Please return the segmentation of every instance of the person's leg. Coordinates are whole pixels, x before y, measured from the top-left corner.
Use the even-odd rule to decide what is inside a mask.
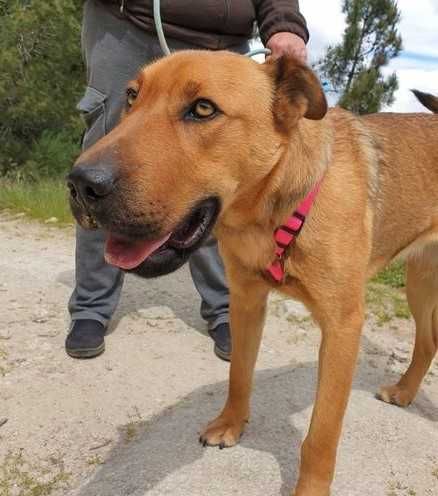
[[[87,66],[88,86],[85,96],[79,105],[88,123],[88,128],[84,138],[84,149],[90,146],[116,125],[125,101],[125,85],[144,64],[162,55],[158,41],[155,37],[140,30],[127,20],[114,17],[96,0],[88,0],[85,5],[82,39],[83,51]],[[86,347],[86,356],[94,355],[84,341],[92,340],[94,350],[93,332],[103,342],[104,329],[117,306],[124,275],[117,269],[106,264],[103,257],[104,237],[101,232],[90,232],[77,228],[77,253],[76,286],[69,303],[74,332],[70,334],[70,340],[76,336],[78,340],[66,348]],[[208,323],[209,331],[215,342],[215,350],[220,357],[228,359],[231,351],[228,322],[228,289],[226,284],[223,265],[218,252],[216,240],[212,239],[192,259],[190,265],[194,283],[202,299],[201,314]],[[197,48],[169,38],[169,45],[172,50]],[[234,48],[236,52],[245,53],[249,47],[245,44]],[[73,356],[81,356],[73,351]],[[94,331],[90,329],[90,321]]]
[[[190,270],[194,284],[202,299],[200,311],[202,317],[207,323],[208,327],[208,331],[215,343],[214,350],[217,356],[225,360],[229,360],[231,355],[231,340],[229,326],[229,292],[223,263],[218,250],[217,241],[214,237],[210,237],[205,244],[190,257]]]
[[[143,64],[159,56],[158,44],[153,37],[142,32],[127,20],[114,17],[102,4],[93,0],[89,0],[85,3],[82,36],[82,47],[87,69],[87,89],[77,108],[83,113],[87,126],[83,141],[83,150],[90,147],[113,128],[117,124],[126,99],[125,88],[128,81],[134,77]],[[117,268],[107,264],[104,259],[104,234],[101,230],[89,231],[78,227],[76,239],[76,285],[69,302],[69,307],[72,323],[66,342],[66,350],[71,356],[82,358],[96,356],[104,350],[104,339],[105,329],[115,310],[119,300],[123,279],[123,272]]]

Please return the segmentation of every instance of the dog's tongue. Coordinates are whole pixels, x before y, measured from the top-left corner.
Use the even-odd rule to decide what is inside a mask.
[[[127,240],[110,233],[106,241],[105,252],[105,258],[106,262],[125,270],[129,270],[138,266],[165,243],[170,238],[171,232],[165,236],[159,239],[152,241],[147,241],[143,240],[135,241]]]

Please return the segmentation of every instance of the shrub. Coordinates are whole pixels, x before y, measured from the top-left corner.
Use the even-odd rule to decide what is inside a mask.
[[[23,165],[22,170],[24,178],[39,179],[49,177],[62,177],[71,166],[80,151],[78,140],[71,136],[71,132],[67,130],[63,130],[59,132],[51,131],[44,131],[39,138],[30,148],[30,157]]]
[[[0,113],[2,117],[0,124],[0,175],[23,176],[28,172],[33,176],[58,174],[64,171],[74,154],[75,142],[78,147],[83,125],[75,107],[84,87],[84,72],[80,50],[80,25],[82,0],[0,0],[0,68]]]

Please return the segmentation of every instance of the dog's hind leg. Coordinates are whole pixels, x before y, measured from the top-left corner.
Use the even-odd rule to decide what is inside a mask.
[[[378,398],[386,402],[402,406],[407,406],[413,401],[423,379],[429,368],[438,348],[438,247],[436,246],[426,248],[422,256],[409,259],[407,265],[407,293],[409,305],[416,323],[416,332],[415,345],[411,363],[406,372],[395,385],[382,387],[377,395]]]
[[[230,306],[232,350],[228,399],[220,415],[210,423],[200,437],[200,442],[205,446],[231,447],[238,442],[249,418],[249,404],[254,370],[260,344],[265,318],[267,298],[269,291],[268,285],[263,281],[255,279],[247,279],[241,275],[234,277],[227,266],[227,275],[230,285]]]

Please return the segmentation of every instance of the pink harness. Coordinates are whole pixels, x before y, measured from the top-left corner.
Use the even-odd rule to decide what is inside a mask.
[[[300,204],[291,216],[287,219],[286,223],[278,227],[274,233],[274,240],[276,244],[275,254],[276,258],[266,269],[270,276],[278,283],[282,283],[285,277],[284,266],[284,262],[286,250],[293,244],[300,232],[303,226],[320,188],[321,182],[320,180]]]

